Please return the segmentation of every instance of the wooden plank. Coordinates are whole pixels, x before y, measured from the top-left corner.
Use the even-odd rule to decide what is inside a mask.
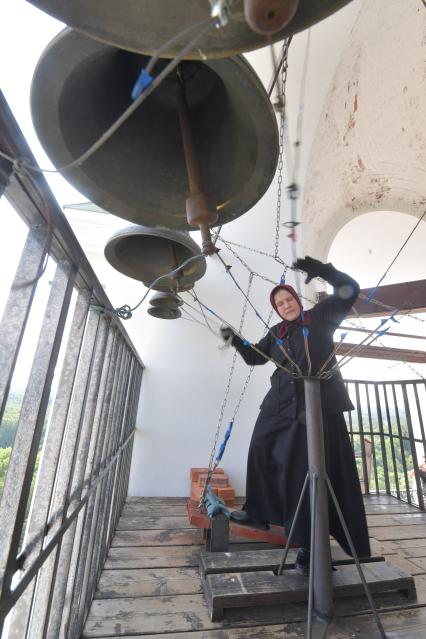
[[[276,571],[280,565],[283,553],[283,549],[262,549],[256,551],[250,550],[246,551],[224,552],[209,553],[203,550],[200,554],[200,569],[202,575],[235,572],[272,571]],[[340,547],[332,544],[331,548],[333,564],[340,565],[353,561],[344,552]],[[286,569],[293,568],[298,550],[290,549],[286,563]],[[364,562],[384,560],[382,557],[374,557],[363,560]]]
[[[300,639],[306,635],[306,624],[298,622],[299,623],[287,623],[275,625],[262,625],[250,628],[228,628],[225,630],[217,630],[213,629],[200,631],[159,634],[151,635],[140,635],[124,636],[120,635],[120,639],[153,639]],[[327,631],[327,639],[351,639],[354,635],[338,627],[334,624],[330,624]],[[107,639],[105,636],[98,639]]]
[[[137,503],[146,505],[150,504],[161,505],[179,504],[185,506],[188,498],[186,497],[157,497],[135,496],[128,496],[126,500],[126,504],[130,504]]]
[[[112,541],[112,547],[157,546],[162,546],[164,545],[171,546],[202,545],[204,542],[203,537],[203,533],[201,529],[191,529],[186,528],[182,529],[153,530],[119,531],[116,532]]]
[[[307,601],[308,579],[293,570],[288,570],[282,576],[277,576],[268,571],[216,574],[208,574],[205,579],[205,594],[213,620],[216,618],[215,611],[223,612],[227,608]],[[414,579],[398,567],[386,562],[363,564],[363,572],[371,592],[380,592],[405,590],[410,591],[414,588]],[[352,565],[345,565],[337,568],[333,573],[333,593],[335,598],[356,596],[364,593],[356,567]]]
[[[145,516],[187,516],[187,511],[185,505],[175,504],[148,504],[133,502],[131,503],[126,503],[123,508],[121,515],[122,517]]]
[[[277,568],[280,564],[283,552],[280,548],[273,550],[260,550],[255,552],[251,551],[224,552],[210,553],[201,550],[200,557],[200,568],[203,575],[231,572],[243,572],[257,570],[267,570],[271,571]],[[289,550],[288,563],[293,565],[297,554],[296,550]]]
[[[188,545],[204,545],[203,533],[202,529],[193,528],[195,529],[183,528],[185,529],[150,530],[136,531],[117,531],[114,536],[112,543],[112,547],[158,546],[162,546],[165,544],[169,546]],[[229,539],[230,543],[229,548],[231,549],[233,545],[237,545],[241,547],[245,546],[249,548],[264,547],[278,547],[263,542],[259,542],[235,535],[231,533]]]
[[[426,555],[425,557],[421,557],[413,556],[415,557],[410,557],[410,561],[421,569],[421,572],[424,573],[426,572]],[[417,573],[412,573],[415,574]]]
[[[371,494],[363,496],[364,503],[365,505],[372,504],[385,504],[393,506],[401,504],[404,505],[404,502],[402,502],[392,495],[388,495],[384,493],[378,494]]]
[[[119,521],[117,526],[117,530],[137,530],[164,529],[187,528],[191,527],[186,516],[153,516],[143,515],[141,516],[137,515],[135,516],[122,516]]]
[[[389,527],[373,527],[369,528],[369,535],[379,541],[390,540],[415,539],[426,539],[426,525],[415,525],[401,525]]]
[[[402,570],[413,576],[426,573],[426,567],[422,567],[418,564],[417,564],[415,559],[409,558],[399,555],[391,555],[384,558],[396,566],[397,566]]]
[[[354,355],[355,357],[364,358],[380,359],[406,362],[419,363],[421,364],[426,363],[426,352],[421,350],[399,348],[383,346],[369,345],[364,345],[355,352],[351,349],[355,349],[358,345],[356,343],[340,342],[334,342],[335,347],[339,346],[338,352],[338,356],[346,355],[350,350]]]
[[[194,568],[183,568],[124,570],[103,570],[94,599],[152,596],[164,596],[180,594],[191,594],[203,592],[198,570]]]
[[[165,546],[163,547],[146,547],[124,548],[111,548],[105,563],[105,569],[162,568],[188,566],[198,566],[200,549],[196,546],[189,546],[185,547],[175,546],[169,547]]]
[[[369,502],[365,502],[365,512],[368,514],[402,514],[406,515],[411,513],[416,514],[420,512],[418,508],[414,506],[394,500],[394,503],[390,504],[376,504]]]
[[[385,613],[381,613],[380,617],[387,637],[395,639],[423,639],[426,635],[426,610],[423,608],[416,608],[412,609]],[[339,618],[336,622],[341,629],[349,632],[351,636],[360,639],[379,639],[380,635],[372,615],[365,615],[361,616]]]
[[[279,624],[300,621],[304,620],[305,611],[296,607],[272,606],[240,610],[230,610],[227,614],[227,619],[221,622],[213,623],[210,619],[207,605],[202,594],[197,595],[178,595],[171,597],[144,597],[112,600],[108,599],[94,600],[89,613],[82,636],[83,639],[129,635],[145,635],[163,633],[177,633],[207,630],[221,628],[242,627],[246,630],[250,625]]]
[[[412,313],[425,312],[426,308],[425,302],[426,298],[426,280],[420,280],[387,285],[383,285],[377,288],[361,289],[360,294],[353,307],[355,311],[351,310],[347,317],[362,317],[389,316],[390,310],[386,306],[392,307],[402,311],[406,310]],[[329,297],[324,293],[320,293],[319,298],[320,301]],[[373,300],[368,303],[367,298],[373,291]],[[375,301],[382,303],[385,307],[375,303]]]
[[[367,522],[369,527],[377,527],[386,526],[388,527],[404,525],[417,525],[422,524],[426,526],[426,514],[417,512],[408,515],[404,514],[393,514],[367,515]]]

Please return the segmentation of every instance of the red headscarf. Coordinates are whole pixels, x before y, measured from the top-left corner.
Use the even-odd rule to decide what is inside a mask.
[[[304,311],[302,304],[298,295],[294,288],[290,285],[279,284],[273,288],[270,294],[270,302],[275,311],[279,314],[283,322],[279,330],[279,338],[282,339],[287,333],[290,327],[293,322],[283,319],[279,313],[274,299],[277,292],[281,290],[285,290],[289,292],[294,298],[298,304],[300,308],[301,312],[297,319],[293,321],[303,326],[309,325],[310,323],[309,311]]]

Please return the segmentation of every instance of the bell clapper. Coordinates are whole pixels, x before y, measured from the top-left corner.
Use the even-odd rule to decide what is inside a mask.
[[[282,30],[291,21],[295,14],[300,0],[244,0],[244,14],[248,25],[255,33],[266,35],[272,35]]]
[[[202,252],[206,255],[210,255],[216,252],[216,248],[213,243],[211,238],[209,226],[217,221],[218,215],[214,204],[204,191],[203,187],[199,163],[195,148],[190,122],[190,116],[185,94],[184,81],[181,71],[178,66],[176,81],[176,101],[179,118],[183,144],[189,185],[189,194],[186,200],[186,208],[188,225],[200,228],[202,239]]]

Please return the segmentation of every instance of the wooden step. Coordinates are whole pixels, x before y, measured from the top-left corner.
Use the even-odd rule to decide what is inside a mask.
[[[231,572],[277,571],[280,565],[283,554],[283,549],[264,549],[253,551],[253,550],[229,552],[220,552],[210,553],[205,551],[201,551],[200,556],[200,569],[201,575],[215,574]],[[346,555],[337,545],[331,547],[333,565],[337,566],[341,565],[352,564],[353,560]],[[290,569],[294,568],[294,564],[297,554],[297,550],[290,549],[284,569]],[[380,556],[359,559],[363,563],[369,563],[385,561],[385,557]]]
[[[253,572],[210,574],[206,575],[204,582],[204,591],[212,622],[222,620],[225,609],[302,602],[308,599],[308,578],[291,569],[278,576],[271,571],[261,570]],[[374,562],[363,565],[363,573],[372,593],[378,593],[394,591],[402,591],[410,598],[415,597],[415,590],[414,579],[401,569],[388,562]],[[364,591],[356,566],[351,564],[338,566],[333,572],[333,593],[335,598],[362,595]]]

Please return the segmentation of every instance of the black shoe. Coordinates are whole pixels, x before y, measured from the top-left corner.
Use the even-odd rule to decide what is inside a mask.
[[[264,522],[252,519],[247,513],[246,511],[232,511],[230,515],[230,520],[240,525],[246,526],[262,530],[268,530],[269,526],[268,522]]]
[[[310,568],[310,551],[304,548],[300,548],[296,559],[295,566],[295,570],[300,574],[305,576],[309,576]]]

